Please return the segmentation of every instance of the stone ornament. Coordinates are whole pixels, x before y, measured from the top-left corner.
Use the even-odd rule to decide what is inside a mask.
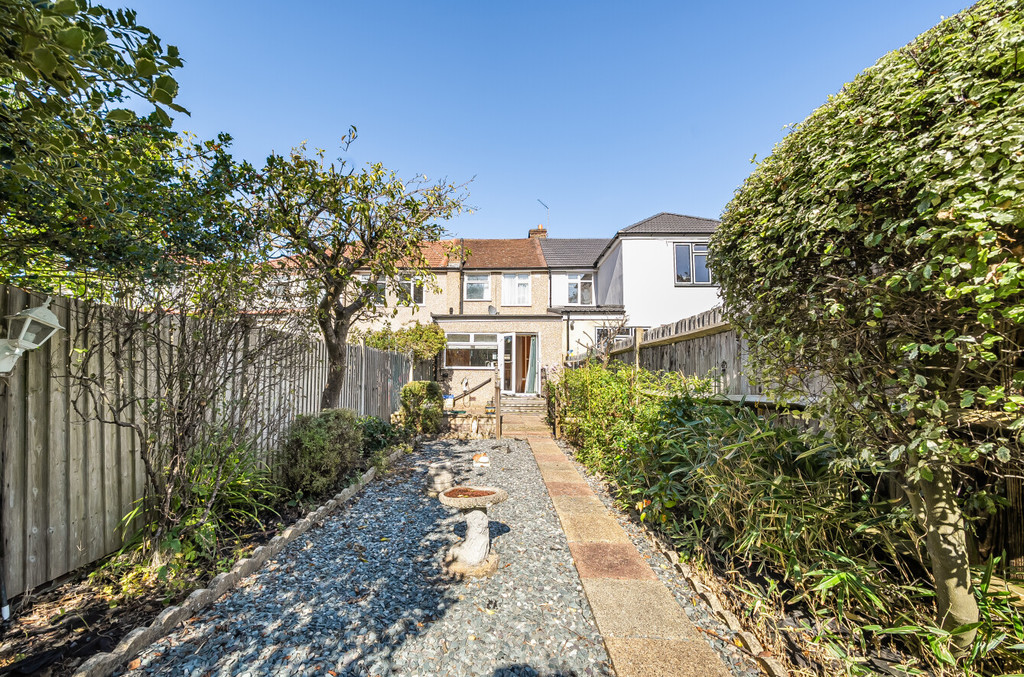
[[[500,488],[481,486],[460,485],[441,492],[438,496],[441,504],[461,510],[467,523],[466,536],[464,540],[452,547],[446,559],[446,568],[451,575],[479,577],[491,575],[496,571],[499,559],[497,553],[490,552],[489,518],[486,510],[491,506],[505,501],[508,497],[507,492]]]

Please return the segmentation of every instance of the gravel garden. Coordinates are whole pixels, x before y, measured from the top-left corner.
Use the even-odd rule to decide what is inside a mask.
[[[527,444],[519,441],[471,441],[439,440],[400,461],[398,468],[370,485],[354,503],[304,535],[227,596],[142,653],[127,674],[222,675],[237,674],[428,675],[612,675],[607,654],[584,595],[565,538]],[[430,462],[452,460],[457,483],[502,487],[510,499],[490,509],[492,548],[500,554],[499,570],[490,578],[454,580],[444,575],[443,562],[446,550],[466,533],[463,516],[424,492]],[[485,451],[490,455],[490,467],[474,468],[472,455]]]

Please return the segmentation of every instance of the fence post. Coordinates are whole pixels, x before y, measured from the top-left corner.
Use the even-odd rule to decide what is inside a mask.
[[[360,360],[361,364],[360,381],[360,401],[359,416],[366,416],[365,403],[366,381],[366,349],[365,338],[360,343]]]
[[[496,439],[500,440],[502,436],[501,394],[501,387],[499,367],[495,365],[494,378],[495,389],[494,393],[495,415],[495,431]]]

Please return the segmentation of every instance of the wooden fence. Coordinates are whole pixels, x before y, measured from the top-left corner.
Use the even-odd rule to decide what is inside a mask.
[[[135,437],[126,429],[81,416],[74,405],[79,396],[69,375],[75,349],[97,338],[76,329],[78,316],[86,311],[85,303],[58,297],[50,306],[67,330],[58,332],[45,347],[24,354],[6,383],[0,378],[0,447],[2,451],[1,521],[3,548],[3,573],[8,595],[14,596],[95,561],[121,547],[120,520],[143,494],[146,479]],[[264,432],[258,443],[268,461],[272,460],[280,432],[296,415],[317,411],[327,371],[325,344],[300,335],[290,338],[297,346],[262,374],[256,428]],[[430,365],[413,365],[408,357],[361,346],[348,346],[348,367],[339,406],[386,419],[398,408],[401,387],[414,375],[431,377]],[[7,315],[41,303],[45,298],[11,287],[0,287],[0,314]],[[109,356],[99,351],[91,368],[102,371],[113,368]],[[102,334],[102,326],[90,330]]]
[[[613,349],[610,356],[614,359],[635,364],[650,371],[676,372],[691,376],[711,379],[716,393],[734,399],[744,398],[751,402],[762,399],[761,388],[751,381],[745,368],[746,342],[724,318],[721,306],[706,312],[645,331],[637,330],[636,338]]]

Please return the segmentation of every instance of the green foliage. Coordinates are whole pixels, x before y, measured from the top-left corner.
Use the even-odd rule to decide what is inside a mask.
[[[1024,4],[1019,0],[984,0],[879,60],[793,130],[755,170],[729,204],[712,242],[712,260],[730,318],[749,338],[754,366],[767,393],[779,398],[811,396],[812,410],[840,438],[854,443],[841,463],[895,476],[920,519],[936,584],[937,615],[946,631],[978,618],[970,592],[965,525],[959,507],[970,494],[960,489],[960,469],[970,465],[999,473],[1020,471],[1024,373],[1021,369],[1024,309],[1024,169],[1019,157],[1024,135]]]
[[[403,426],[396,426],[375,416],[363,416],[358,420],[362,431],[363,447],[364,453],[369,454],[392,447],[406,440],[408,436]]]
[[[420,360],[431,360],[446,348],[447,340],[444,331],[436,324],[422,324],[417,321],[413,324],[394,331],[388,326],[376,331],[368,332],[362,337],[365,341],[366,345],[377,349],[409,354]]]
[[[174,525],[166,529],[159,511],[146,509],[145,500],[141,500],[123,519],[122,527],[126,533],[135,533],[120,553],[93,574],[93,579],[108,582],[113,598],[138,593],[155,584],[173,590],[187,588],[200,575],[233,560],[240,533],[253,527],[263,527],[264,520],[277,514],[272,507],[280,501],[283,489],[274,483],[270,470],[248,440],[239,438],[237,432],[223,429],[207,441],[189,450],[183,471],[184,488],[170,496],[169,512],[174,515]],[[157,554],[156,560],[142,558],[147,550],[139,546],[154,538],[161,540],[149,549]]]
[[[710,386],[707,382],[697,379],[687,380],[674,373],[657,374],[617,362],[606,368],[596,361],[591,361],[578,368],[565,371],[559,383],[551,389],[557,401],[556,408],[565,412],[562,428],[566,437],[577,445],[582,461],[601,473],[613,472],[620,462],[628,462],[635,450],[648,442],[648,436],[659,416],[661,400],[669,393],[676,393],[690,388],[703,392]]]
[[[362,427],[356,413],[346,409],[329,409],[313,415],[297,416],[288,432],[283,444],[282,470],[285,484],[290,491],[302,493],[305,497],[319,497],[333,489],[343,477],[362,467],[363,438]]]
[[[437,382],[429,381],[413,381],[403,386],[401,393],[401,404],[404,422],[409,428],[419,433],[435,434],[441,431],[443,419],[443,396],[441,387]]]
[[[158,159],[174,150],[168,110],[186,112],[173,101],[178,89],[171,72],[182,65],[176,47],[166,46],[148,29],[137,24],[135,11],[109,9],[82,1],[34,2],[27,0],[0,0],[0,39],[4,45],[4,59],[0,61],[0,202],[3,206],[3,238],[7,247],[0,249],[0,264],[25,247],[68,257],[73,267],[82,260],[105,271],[111,262],[136,255],[161,228],[152,228],[132,246],[132,235],[140,232],[136,204],[149,200],[148,188],[159,181]],[[125,108],[111,108],[128,97],[153,104],[153,113],[144,120]]]
[[[612,482],[620,498],[688,554],[705,554],[727,569],[756,574],[747,581],[769,581],[759,593],[783,608],[800,602],[823,621],[838,617],[853,631],[860,648],[894,634],[936,673],[950,669],[952,635],[928,619],[933,596],[925,579],[925,560],[914,512],[872,476],[837,461],[851,453],[830,435],[793,428],[780,420],[768,421],[744,405],[706,399],[708,383],[652,374],[617,364],[605,369],[594,363],[564,372],[552,389],[558,399],[563,431],[576,446],[577,459]],[[1024,618],[1003,593],[990,589],[991,563],[974,592],[983,611],[974,642],[966,653],[953,661],[961,674],[981,674],[1020,665]],[[821,625],[818,637],[835,656],[853,651],[850,642]]]
[[[262,171],[255,194],[253,217],[262,225],[272,246],[287,258],[287,269],[303,290],[302,306],[309,310],[309,319],[320,328],[328,349],[329,369],[320,407],[335,406],[343,384],[348,334],[355,321],[395,314],[397,307],[379,303],[382,285],[385,298],[395,298],[399,306],[413,303],[402,285],[403,278],[411,275],[431,285],[433,278],[426,256],[430,243],[438,243],[446,231],[439,223],[462,211],[464,198],[462,187],[443,182],[430,185],[423,176],[406,181],[377,163],[357,170],[343,160],[326,166],[322,149],[309,156],[302,145],[286,156],[270,155]],[[355,128],[342,140],[345,149],[355,137]]]

